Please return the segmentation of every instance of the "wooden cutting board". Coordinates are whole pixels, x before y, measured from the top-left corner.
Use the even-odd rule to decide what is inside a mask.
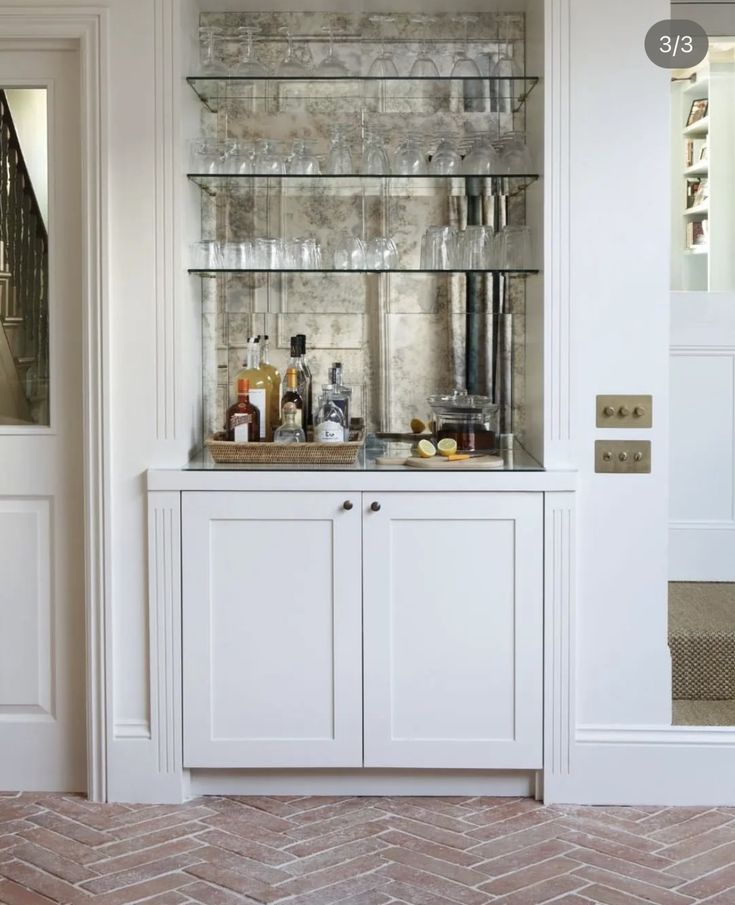
[[[504,464],[502,457],[489,455],[485,456],[478,456],[467,459],[451,461],[444,457],[436,456],[429,458],[411,457],[406,459],[405,464],[411,467],[430,469],[454,470],[483,468],[492,469],[502,468]]]

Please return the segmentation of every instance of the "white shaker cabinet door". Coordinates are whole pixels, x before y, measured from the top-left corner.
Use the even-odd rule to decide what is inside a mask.
[[[262,768],[293,767],[347,767],[362,766],[361,575],[361,530],[360,497],[330,493],[185,492],[182,503],[184,734],[184,766],[191,767]]]
[[[363,525],[365,766],[406,768],[529,769],[542,767],[542,643],[543,501],[540,493],[386,493],[363,496]]]

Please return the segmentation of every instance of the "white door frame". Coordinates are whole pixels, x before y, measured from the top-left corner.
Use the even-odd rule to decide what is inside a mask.
[[[109,294],[107,267],[106,167],[107,127],[107,10],[95,6],[70,8],[15,6],[0,6],[0,39],[8,49],[15,44],[20,49],[50,49],[60,40],[78,42],[81,80],[82,218],[82,279],[84,460],[86,677],[87,743],[87,794],[91,800],[106,800],[106,747],[105,664],[106,658],[105,615],[109,598],[109,572],[105,554],[109,532],[109,424],[103,414],[109,410],[108,350]]]

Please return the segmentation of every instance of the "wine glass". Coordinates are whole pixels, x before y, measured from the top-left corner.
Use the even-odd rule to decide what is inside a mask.
[[[199,28],[201,67],[205,73],[220,73],[224,69],[218,56],[218,45],[221,41],[223,34],[223,28],[216,26],[208,26]]]
[[[337,124],[333,124],[330,131],[330,146],[327,157],[326,166],[327,173],[331,175],[349,175],[355,172],[351,151],[347,139],[349,127]]]
[[[385,175],[390,173],[390,164],[388,154],[386,149],[382,132],[375,130],[370,130],[366,132],[363,156],[363,172],[367,175]]]
[[[519,63],[512,56],[512,42],[506,41],[503,45],[498,57],[491,69],[495,96],[499,102],[499,112],[512,112],[516,107],[517,86],[516,81],[523,78],[523,72]]]
[[[421,135],[414,133],[409,133],[399,145],[393,156],[392,169],[395,174],[402,175],[419,175],[425,172],[425,157],[421,145]]]
[[[443,136],[440,141],[436,151],[431,158],[429,172],[433,175],[441,175],[445,176],[458,174],[462,167],[462,158],[454,146],[449,136]]]
[[[285,164],[283,158],[279,152],[278,142],[268,139],[262,139],[257,142],[254,168],[257,175],[283,175],[285,172]]]
[[[321,174],[318,160],[310,150],[310,142],[304,139],[294,139],[292,145],[292,152],[287,162],[287,172],[292,175],[304,175],[313,176]]]
[[[377,14],[369,17],[370,21],[377,24],[380,36],[380,52],[377,57],[373,60],[368,72],[368,77],[377,78],[394,78],[398,77],[398,71],[392,53],[386,50],[385,40],[384,27],[395,21],[395,17],[390,15],[382,14]]]
[[[278,65],[277,73],[279,76],[292,77],[297,77],[307,74],[307,69],[303,62],[299,59],[294,48],[293,37],[288,26],[279,27],[280,32],[285,34],[287,42],[287,48],[285,56]]]
[[[451,78],[480,78],[481,74],[475,61],[469,57],[469,25],[478,21],[478,17],[465,14],[454,18],[464,24],[464,48],[458,51],[455,55],[455,61],[451,73]]]
[[[329,42],[329,47],[328,52],[315,69],[315,74],[324,77],[347,77],[351,74],[347,66],[340,58],[335,50],[334,41],[334,33],[333,26],[330,24],[321,28],[328,34]]]
[[[417,56],[413,63],[409,72],[409,76],[413,78],[439,78],[439,72],[435,62],[431,57],[429,52],[428,29],[429,23],[436,21],[436,17],[424,15],[419,15],[411,18],[411,22],[415,23],[420,26],[422,35]]]
[[[463,162],[462,171],[464,175],[491,175],[499,170],[498,155],[487,134],[481,133],[475,135],[472,147]]]
[[[260,27],[250,26],[244,26],[237,29],[241,44],[241,53],[236,68],[237,74],[241,76],[245,76],[257,78],[262,78],[270,75],[269,69],[261,62],[257,60],[254,51],[254,35],[261,31]]]

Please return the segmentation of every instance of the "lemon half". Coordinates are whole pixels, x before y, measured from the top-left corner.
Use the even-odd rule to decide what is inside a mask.
[[[436,449],[431,441],[423,439],[418,442],[417,447],[418,455],[422,458],[430,458],[436,455]]]
[[[410,427],[413,434],[420,434],[426,431],[426,424],[421,419],[417,418],[413,418],[410,423]]]
[[[437,450],[439,454],[445,457],[454,456],[457,452],[457,443],[455,439],[449,438],[444,438],[437,443]]]

